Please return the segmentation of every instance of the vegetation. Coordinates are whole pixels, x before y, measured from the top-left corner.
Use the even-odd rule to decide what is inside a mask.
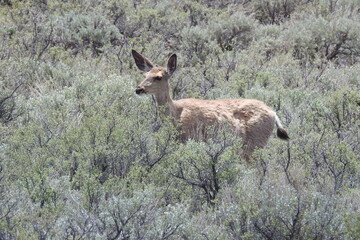
[[[0,8],[0,239],[360,239],[360,0],[230,0],[219,1],[201,0],[111,0],[107,1],[1,0]],[[135,87],[142,79],[131,56],[131,49],[135,49],[162,66],[171,52],[178,55],[178,68],[171,81],[173,99],[192,97],[204,99],[235,98],[255,98],[263,101],[276,110],[291,138],[289,144],[272,137],[267,147],[256,151],[250,164],[246,164],[239,156],[238,151],[241,141],[225,128],[211,131],[211,138],[205,142],[188,141],[185,145],[178,142],[177,133],[169,120],[158,117],[153,98],[136,96]]]

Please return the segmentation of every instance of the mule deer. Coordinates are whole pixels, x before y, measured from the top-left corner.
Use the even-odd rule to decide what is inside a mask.
[[[145,73],[145,79],[140,83],[136,89],[136,94],[140,95],[149,94],[154,94],[158,107],[162,108],[164,114],[171,116],[175,123],[179,128],[183,140],[190,138],[197,139],[201,139],[206,131],[207,127],[217,125],[226,121],[230,123],[234,132],[243,139],[244,146],[242,155],[247,161],[256,147],[264,147],[272,133],[275,124],[277,128],[277,136],[284,140],[288,140],[289,138],[279,119],[274,111],[264,103],[258,100],[252,99],[233,99],[211,100],[202,100],[190,98],[186,99],[174,100],[170,97],[170,90],[169,79],[176,69],[177,63],[177,58],[176,54],[171,55],[167,63],[167,68],[159,67],[136,51],[132,50],[133,57],[138,68]]]

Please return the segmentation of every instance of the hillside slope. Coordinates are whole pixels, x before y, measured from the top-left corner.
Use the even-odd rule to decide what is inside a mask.
[[[105,1],[3,0],[0,4],[0,239],[360,239],[360,0],[227,0],[221,1],[199,0],[115,0]],[[291,139],[288,144],[273,136],[266,148],[255,151],[251,164],[246,164],[237,153],[242,141],[225,128],[209,130],[211,137],[207,142],[188,141],[185,145],[178,142],[177,133],[171,122],[158,116],[153,98],[136,96],[135,87],[143,79],[131,56],[131,49],[135,49],[162,66],[171,52],[178,55],[178,67],[171,80],[171,93],[174,99],[190,97],[204,99],[247,98],[258,99],[275,109]]]

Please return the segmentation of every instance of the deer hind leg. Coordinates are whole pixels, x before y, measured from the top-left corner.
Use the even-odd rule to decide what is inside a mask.
[[[245,160],[247,164],[248,162],[249,164],[250,160],[251,155],[255,148],[254,144],[250,141],[246,141],[245,139],[242,149],[242,151],[241,158]]]
[[[274,123],[273,119],[264,119],[263,121],[253,125],[250,127],[248,127],[244,138],[244,141],[242,157],[248,162],[250,159],[252,154],[256,148],[261,148],[265,147],[272,133],[274,127]]]

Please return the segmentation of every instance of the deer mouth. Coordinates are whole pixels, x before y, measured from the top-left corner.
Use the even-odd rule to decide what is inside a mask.
[[[135,93],[138,95],[145,94],[146,93],[144,89],[142,88],[136,88]]]

